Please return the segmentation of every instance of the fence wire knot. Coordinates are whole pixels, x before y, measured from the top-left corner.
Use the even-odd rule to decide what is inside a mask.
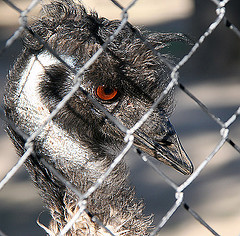
[[[221,136],[225,139],[227,138],[229,133],[229,129],[227,128],[222,128],[220,131]]]
[[[182,192],[178,192],[178,190],[175,194],[175,198],[176,198],[178,202],[182,202],[183,201],[184,193]]]

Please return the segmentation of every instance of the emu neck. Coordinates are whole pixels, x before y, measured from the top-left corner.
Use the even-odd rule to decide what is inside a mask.
[[[85,193],[106,170],[113,159],[114,155],[104,156],[99,159],[95,159],[95,153],[86,145],[80,140],[75,138],[52,120],[43,128],[39,136],[35,140],[35,151],[39,158],[44,158],[48,162],[70,182],[78,189],[80,193]],[[136,200],[134,191],[128,184],[128,170],[123,160],[111,173],[101,186],[86,199],[89,212],[100,219],[115,235],[147,235],[147,229],[151,226],[151,222],[150,218],[143,215],[143,203]],[[22,131],[29,135],[36,131],[50,114],[50,112],[42,101],[39,92],[39,84],[44,71],[44,67],[54,64],[57,60],[52,60],[51,56],[44,54],[30,56],[23,54],[15,65],[15,69],[9,74],[10,78],[16,80],[12,84],[14,92],[5,100],[9,105],[10,115],[14,121]],[[46,178],[42,169],[46,169],[43,165],[35,162],[30,158],[26,164],[28,170],[35,184],[40,191],[43,199],[50,211],[53,219],[50,225],[50,229],[55,236],[72,218],[78,210],[78,197],[50,172],[50,178]],[[104,230],[90,220],[89,216],[83,213],[75,223],[67,235],[107,235]],[[8,131],[21,156],[24,152],[24,141],[19,138],[14,132]],[[21,73],[23,61],[25,64],[25,68]]]

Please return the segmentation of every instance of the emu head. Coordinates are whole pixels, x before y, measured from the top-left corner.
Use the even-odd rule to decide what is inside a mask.
[[[164,89],[169,82],[169,70],[165,63],[157,58],[134,33],[131,25],[127,24],[99,57],[80,77],[81,87],[70,99],[67,103],[54,118],[52,122],[73,140],[81,142],[81,147],[91,151],[93,160],[103,160],[110,162],[115,154],[120,151],[123,145],[124,134],[110,121],[106,118],[105,114],[86,97],[86,93],[94,98],[125,127],[130,128],[145,114]],[[83,7],[70,1],[58,1],[53,4],[43,6],[41,17],[31,27],[32,32],[42,38],[68,65],[63,64],[60,60],[51,55],[45,47],[32,34],[28,33],[24,36],[25,44],[25,49],[21,58],[10,75],[10,79],[14,77],[18,84],[14,96],[19,98],[21,90],[22,99],[28,98],[28,102],[23,102],[26,107],[25,111],[17,112],[21,118],[21,122],[26,124],[20,126],[26,133],[31,134],[41,122],[39,120],[49,114],[72,88],[75,82],[74,72],[70,67],[76,71],[84,65],[116,29],[119,25],[120,21],[110,21],[104,18],[100,18],[94,13],[88,14]],[[147,153],[184,174],[191,174],[193,170],[191,162],[183,149],[175,131],[169,120],[169,116],[171,112],[173,100],[172,92],[169,92],[144,124],[134,133],[136,146]],[[180,36],[176,34],[151,34],[146,36],[148,40],[155,48],[160,49],[173,40],[177,40]],[[13,111],[9,111],[10,117],[20,124]],[[11,100],[10,94],[5,101]]]

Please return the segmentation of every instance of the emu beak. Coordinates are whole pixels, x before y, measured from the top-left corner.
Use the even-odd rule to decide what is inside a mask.
[[[182,146],[174,128],[169,120],[165,123],[165,127],[161,130],[165,129],[163,130],[167,131],[163,137],[162,135],[159,139],[160,135],[156,134],[153,139],[145,134],[138,131],[134,134],[137,140],[135,144],[139,148],[163,163],[175,169],[185,175],[189,175],[193,173],[194,168],[192,163]]]

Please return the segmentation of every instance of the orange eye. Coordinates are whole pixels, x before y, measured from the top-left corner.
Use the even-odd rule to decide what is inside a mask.
[[[104,101],[109,101],[114,99],[114,97],[115,99],[118,93],[117,89],[104,86],[100,86],[98,87],[97,87],[96,91],[96,95],[99,96],[97,97]]]

